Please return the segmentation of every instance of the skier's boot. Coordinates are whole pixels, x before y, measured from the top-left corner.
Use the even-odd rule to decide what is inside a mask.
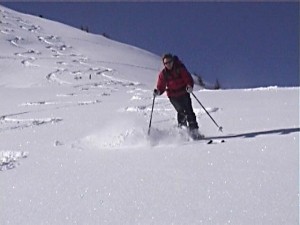
[[[184,114],[178,114],[178,128],[187,128],[188,124],[187,123],[187,116]]]
[[[204,138],[204,135],[201,134],[198,130],[199,129],[190,129],[189,132],[190,137],[194,140],[200,140]]]

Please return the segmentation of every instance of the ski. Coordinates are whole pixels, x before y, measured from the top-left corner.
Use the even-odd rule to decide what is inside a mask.
[[[223,140],[209,139],[202,138],[198,139],[195,139],[189,138],[189,142],[198,142],[198,141],[200,142],[205,141],[203,142],[209,145],[214,144],[218,144],[225,143],[225,140],[221,139]]]
[[[220,140],[217,140],[211,139],[206,143],[208,144],[212,144],[225,143],[225,140],[224,139]]]

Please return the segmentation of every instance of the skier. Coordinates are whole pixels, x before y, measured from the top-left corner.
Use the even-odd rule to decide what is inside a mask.
[[[188,132],[192,139],[200,139],[205,137],[199,133],[198,128],[198,124],[196,120],[196,116],[193,110],[190,94],[193,90],[194,83],[193,79],[188,71],[185,67],[183,63],[179,60],[177,56],[173,56],[173,55],[169,53],[163,55],[162,60],[164,65],[164,69],[159,73],[156,87],[153,92],[154,97],[158,96],[162,94],[166,91],[168,97],[171,103],[174,107],[177,112],[177,119],[179,128],[183,127],[188,127]]]

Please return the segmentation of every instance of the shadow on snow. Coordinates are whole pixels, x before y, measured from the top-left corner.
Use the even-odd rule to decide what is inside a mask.
[[[232,134],[228,135],[218,136],[207,137],[207,139],[224,139],[241,138],[254,138],[260,135],[273,135],[271,134],[285,135],[297,132],[300,132],[300,128],[288,128],[284,129],[280,129],[263,131],[252,132],[239,134]]]

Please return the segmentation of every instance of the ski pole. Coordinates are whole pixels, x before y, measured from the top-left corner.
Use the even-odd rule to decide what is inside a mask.
[[[148,131],[148,135],[150,135],[151,124],[152,122],[152,116],[154,107],[155,97],[156,97],[154,94],[153,98],[152,107],[150,117],[150,119]]]
[[[223,127],[218,125],[216,122],[209,113],[199,100],[192,91],[191,93],[197,101],[205,111],[207,114],[218,128],[219,128],[219,131],[223,132]]]

